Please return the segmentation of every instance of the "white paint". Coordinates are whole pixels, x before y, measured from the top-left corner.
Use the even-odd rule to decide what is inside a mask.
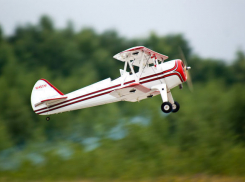
[[[166,94],[174,87],[180,84],[184,81],[180,73],[184,73],[181,60],[174,60],[164,63],[151,66],[147,65],[153,60],[143,59],[139,57],[135,59],[141,59],[144,63],[144,68],[141,68],[143,74],[136,73],[139,79],[139,83],[135,77],[135,75],[125,74],[118,78],[112,81],[110,78],[103,80],[83,88],[64,95],[47,81],[45,80],[38,80],[34,86],[31,97],[31,103],[34,111],[38,114],[43,115],[47,115],[91,107],[120,101],[126,101],[135,102],[147,98],[148,96],[161,94],[163,102],[169,101],[173,104],[173,99]],[[129,51],[130,54],[134,53],[136,51]],[[123,83],[121,77],[125,77]],[[128,61],[127,58],[121,61]],[[155,52],[152,51],[149,53],[153,54]],[[66,98],[61,100],[60,97]],[[144,51],[144,48],[139,51]]]

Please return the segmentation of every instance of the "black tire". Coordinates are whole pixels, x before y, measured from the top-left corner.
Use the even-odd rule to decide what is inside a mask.
[[[172,112],[175,113],[180,109],[180,106],[178,102],[174,101],[174,103],[175,107],[173,107]]]
[[[46,120],[49,121],[50,119],[50,117],[46,117]]]
[[[164,102],[163,104],[162,102],[161,109],[164,113],[170,113],[172,110],[172,104],[169,102]]]

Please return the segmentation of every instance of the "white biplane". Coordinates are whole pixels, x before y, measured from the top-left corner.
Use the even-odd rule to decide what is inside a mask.
[[[179,59],[163,62],[169,57],[151,50],[143,46],[138,46],[126,50],[115,55],[114,58],[125,63],[124,70],[120,69],[121,76],[115,80],[111,80],[111,77],[67,94],[64,94],[45,79],[41,79],[37,81],[33,88],[31,96],[31,104],[34,112],[40,115],[48,115],[60,113],[68,111],[86,108],[120,101],[125,101],[134,102],[155,96],[160,94],[163,102],[161,108],[164,113],[175,112],[179,111],[180,105],[173,98],[170,90],[178,85],[182,89],[182,83],[187,80],[187,70],[191,69],[188,67]],[[135,67],[138,67],[137,72],[135,71]],[[130,68],[130,72],[126,71]],[[47,117],[48,121],[51,118]]]

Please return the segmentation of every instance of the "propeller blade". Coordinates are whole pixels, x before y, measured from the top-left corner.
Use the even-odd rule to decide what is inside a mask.
[[[190,91],[193,92],[193,86],[191,76],[188,70],[187,72],[187,84]]]
[[[182,61],[183,60],[185,67],[187,66],[187,62],[185,58],[184,54],[180,46],[179,49],[179,50]]]
[[[187,66],[188,65],[186,59],[182,50],[180,46],[179,49],[179,50],[182,61],[183,59],[184,65],[185,65],[184,70],[187,76],[187,84],[190,91],[193,92],[193,86],[191,76],[188,70],[189,70],[192,68]]]

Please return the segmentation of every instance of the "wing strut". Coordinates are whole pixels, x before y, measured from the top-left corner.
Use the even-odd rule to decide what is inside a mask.
[[[145,54],[144,50],[140,61],[139,71],[137,79],[136,77],[136,82],[139,83],[140,77],[146,64],[146,62],[144,66],[144,58]]]
[[[145,53],[146,52],[142,51],[143,53],[141,57],[139,68],[139,72],[136,74],[132,65],[133,65],[133,62],[130,62],[130,59],[125,60],[125,63],[123,73],[121,79],[122,79],[121,81],[121,85],[123,85],[125,81],[125,76],[127,72],[127,70],[126,72],[127,68],[128,64],[131,71],[135,78],[135,82],[138,83],[139,83],[140,77],[142,73],[144,68],[148,61],[148,59],[145,64],[145,60],[144,62]]]

